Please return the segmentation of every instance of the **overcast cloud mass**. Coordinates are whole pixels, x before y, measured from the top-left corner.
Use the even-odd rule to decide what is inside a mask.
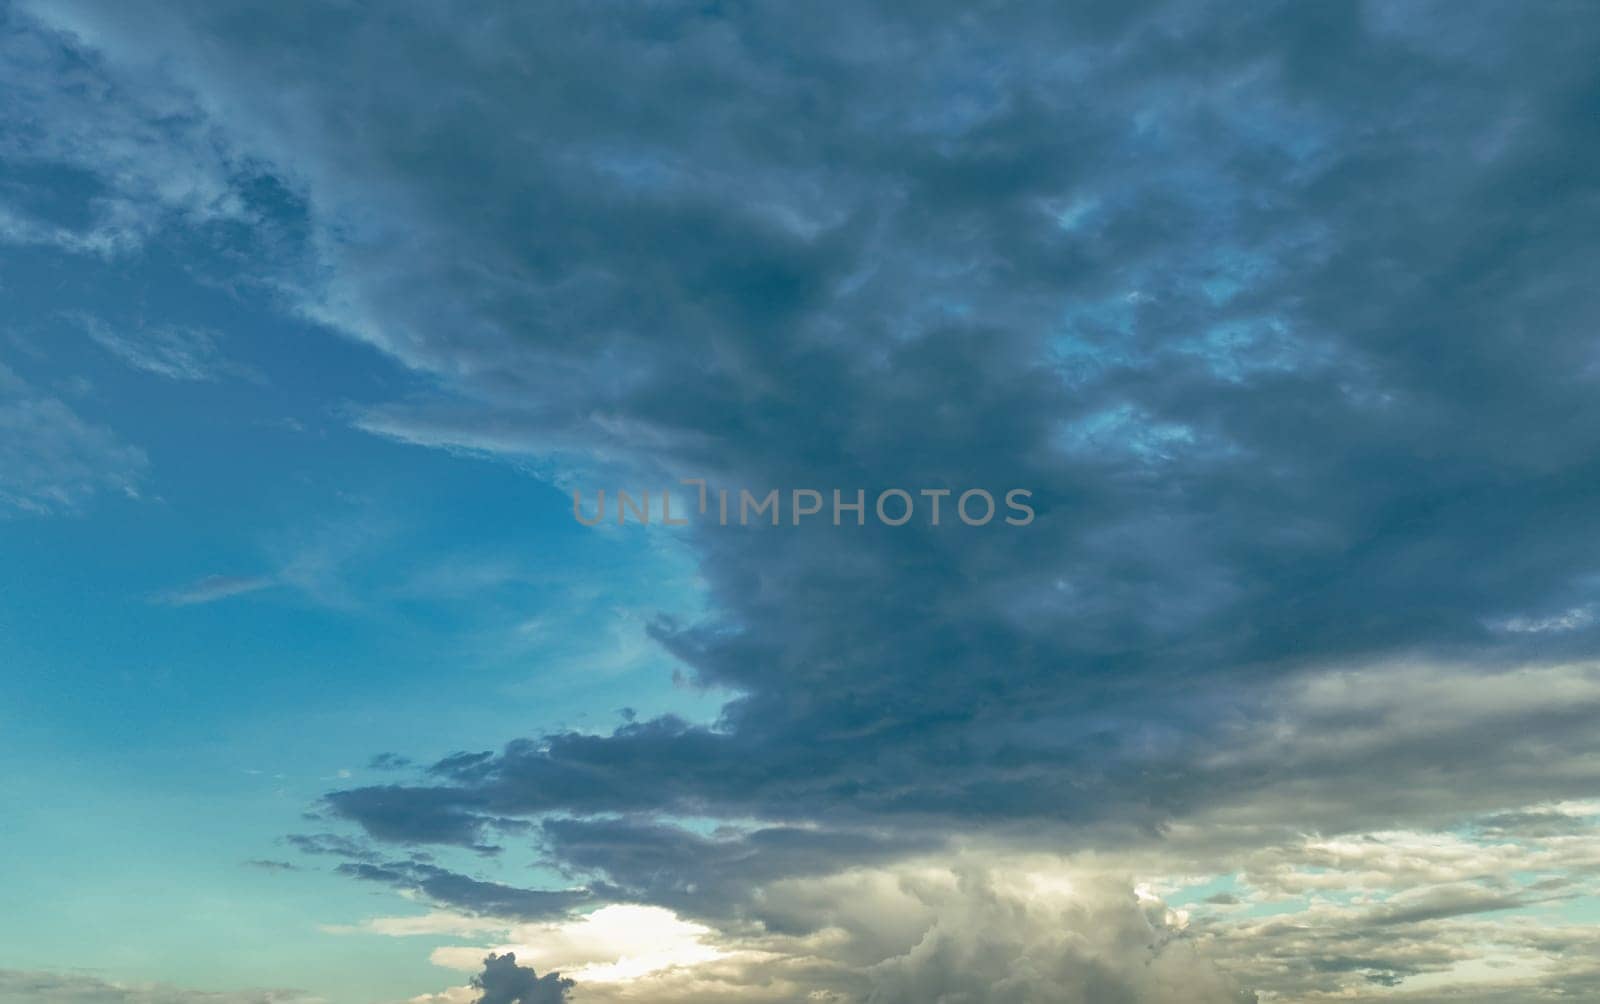
[[[765,1002],[1155,1004],[1267,1001],[1515,1002],[1600,996],[1600,663],[1600,242],[1600,9],[1582,0],[1505,3],[489,4],[63,3],[7,6],[0,237],[6,256],[112,284],[160,266],[233,304],[213,318],[188,317],[153,279],[133,302],[38,291],[12,316],[0,379],[0,508],[9,527],[90,520],[113,501],[135,513],[229,492],[162,481],[228,447],[179,447],[155,425],[122,424],[43,361],[70,350],[192,430],[246,399],[314,400],[276,435],[345,437],[339,468],[429,463],[560,491],[474,563],[360,578],[369,554],[424,545],[370,499],[266,533],[266,545],[179,567],[134,599],[175,626],[265,603],[376,625],[428,619],[423,600],[495,611],[558,647],[514,658],[575,681],[647,672],[699,704],[667,707],[606,690],[579,721],[539,711],[565,685],[475,682],[475,640],[362,692],[363,723],[433,690],[439,714],[341,734],[357,767],[290,785],[260,833],[252,882],[291,883],[308,870],[295,930],[433,963],[407,992],[320,979],[287,950],[276,980],[220,967],[146,977],[133,944],[80,943],[84,970],[4,955],[0,999],[66,1001]],[[696,476],[728,489],[1031,489],[1033,523],[634,527],[568,527],[571,490],[656,490]],[[588,575],[615,635],[513,590]],[[557,523],[580,543],[542,553],[537,574],[493,556]],[[308,710],[361,654],[351,646],[289,691]],[[336,742],[315,718],[287,716],[293,746]],[[434,492],[371,472],[366,494]],[[638,564],[589,557],[609,547],[637,548]],[[288,644],[289,624],[239,645]]]

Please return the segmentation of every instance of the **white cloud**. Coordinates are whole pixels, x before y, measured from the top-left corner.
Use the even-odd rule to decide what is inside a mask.
[[[173,380],[184,381],[210,380],[223,373],[245,374],[244,370],[224,360],[219,352],[215,333],[201,329],[170,326],[141,327],[135,330],[119,330],[99,318],[80,312],[69,316],[94,342],[133,368]]]
[[[205,604],[271,587],[277,584],[277,580],[268,576],[231,576],[213,575],[199,580],[189,585],[160,595],[155,601],[172,606],[185,606]]]
[[[542,971],[558,971],[585,984],[631,982],[667,969],[704,964],[723,958],[727,953],[711,944],[712,929],[683,919],[666,908],[617,903],[562,922],[513,925],[441,911],[415,917],[372,918],[356,928],[335,928],[335,933],[365,932],[400,937],[448,934],[463,937],[494,933],[501,939],[492,946],[452,946],[437,948],[430,957],[436,964],[469,973],[480,969],[485,955],[514,953],[520,962]]]
[[[749,923],[718,931],[658,907],[614,904],[573,920],[507,927],[503,943],[436,948],[433,962],[464,972],[477,971],[488,953],[515,952],[520,963],[574,978],[585,1001],[863,1001],[891,1004],[944,1000],[1066,1004],[1124,1000],[1234,1004],[1247,998],[1182,935],[1183,917],[1147,891],[1138,893],[1126,882],[1050,857],[989,861],[971,855],[958,860],[924,860],[888,869],[856,869],[814,880],[775,883],[762,896],[772,910],[815,930],[793,935]],[[362,925],[362,930],[396,936],[481,934],[486,923],[479,918],[437,913],[415,918],[379,918]],[[454,992],[416,999],[438,1004],[464,999]]]

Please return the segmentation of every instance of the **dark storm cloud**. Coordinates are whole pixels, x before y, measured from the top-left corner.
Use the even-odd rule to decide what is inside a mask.
[[[1486,836],[1501,838],[1518,838],[1564,836],[1586,832],[1590,824],[1581,816],[1552,810],[1497,813],[1476,822]]]
[[[368,415],[368,425],[405,438],[525,450],[601,450],[637,466],[758,486],[1030,486],[1040,518],[1024,531],[918,527],[698,533],[714,614],[703,624],[658,624],[657,637],[705,681],[740,691],[716,731],[667,720],[513,745],[500,757],[440,764],[446,784],[338,792],[334,808],[384,840],[477,843],[482,813],[701,811],[785,819],[1082,820],[1112,814],[1154,824],[1204,795],[1182,763],[1247,689],[1303,664],[1421,650],[1483,662],[1581,652],[1595,629],[1515,630],[1590,601],[1600,419],[1593,388],[1593,121],[1595,19],[1574,8],[1160,6],[1118,18],[1019,6],[997,16],[910,21],[854,4],[826,31],[778,11],[609,8],[600,23],[549,11],[493,14],[483,32],[439,45],[421,13],[382,29],[400,78],[372,60],[377,42],[333,20],[294,28],[312,77],[278,108],[273,37],[288,25],[247,11],[194,7],[169,27],[233,54],[226,73],[197,66],[211,102],[236,111],[239,134],[299,171],[332,220],[380,191],[392,220],[335,248],[325,316],[443,378],[439,397]],[[345,67],[388,81],[390,90],[347,86]],[[127,23],[107,33],[127,45],[145,29]],[[360,146],[335,126],[363,121]]]
[[[730,488],[1029,487],[1039,516],[1029,527],[693,529],[712,613],[698,623],[657,622],[653,634],[703,682],[739,693],[713,728],[670,719],[630,722],[608,736],[557,734],[440,762],[425,783],[334,792],[330,808],[384,842],[478,844],[496,820],[545,816],[714,816],[822,826],[810,854],[875,854],[843,834],[883,827],[903,836],[1053,824],[1124,823],[1151,832],[1204,806],[1275,791],[1322,818],[1492,812],[1510,790],[1536,801],[1593,789],[1578,703],[1462,712],[1494,729],[1407,732],[1396,708],[1305,704],[1283,711],[1302,669],[1411,656],[1484,671],[1592,652],[1600,565],[1600,395],[1596,395],[1600,19],[1589,4],[1016,4],[997,9],[655,4],[455,9],[448,27],[421,5],[358,26],[335,7],[288,18],[250,4],[52,7],[48,16],[129,65],[166,60],[243,154],[274,166],[311,207],[318,279],[294,287],[298,308],[437,377],[436,393],[362,414],[364,428],[414,443],[563,458],[573,478],[707,476]],[[645,824],[550,824],[551,847],[637,895],[678,895],[680,860],[727,850]],[[1420,793],[1374,792],[1371,780],[1397,761],[1422,778],[1466,756],[1507,768]],[[738,868],[780,873],[794,848],[743,837]],[[1271,746],[1266,726],[1287,723],[1349,743]],[[639,864],[663,853],[673,865],[652,877]]]
[[[377,856],[365,843],[339,834],[321,833],[323,834],[291,834],[283,839],[302,854],[335,856],[352,860],[376,860]]]
[[[844,860],[863,868],[934,847],[933,840],[795,828],[768,827],[747,832],[703,835],[672,826],[611,819],[554,819],[544,822],[541,842],[555,861],[580,872],[593,871],[605,875],[611,884],[597,891],[621,899],[666,905],[686,914],[748,910],[771,930],[783,932],[786,922],[775,916],[766,916],[747,900],[755,889],[774,880],[826,874]]]
[[[593,899],[585,890],[553,891],[531,890],[478,880],[414,858],[410,860],[376,864],[354,861],[339,865],[337,871],[354,878],[389,885],[398,889],[420,893],[435,902],[467,913],[525,920],[538,920],[561,915]]]
[[[484,971],[473,979],[472,986],[483,993],[474,1004],[563,1004],[568,998],[568,991],[575,985],[572,980],[561,977],[559,973],[550,973],[540,976],[531,968],[517,965],[515,953],[501,955],[490,955],[484,960]]]
[[[400,842],[445,843],[478,846],[486,819],[467,811],[461,792],[422,787],[390,785],[330,793],[327,801],[340,815],[362,817],[370,835],[381,840]],[[469,796],[464,800],[469,804],[477,801]]]
[[[478,769],[492,760],[494,755],[491,750],[477,753],[459,752],[443,758],[429,767],[428,772],[432,774],[447,776],[457,780],[470,780],[478,774]]]
[[[353,878],[387,885],[406,892],[417,893],[438,904],[470,914],[533,920],[561,915],[595,898],[587,889],[533,890],[480,880],[436,864],[427,853],[414,853],[403,859],[388,858],[364,842],[326,833],[291,835],[285,840],[304,854],[342,859],[334,870]],[[423,843],[414,838],[398,842]],[[495,849],[474,847],[481,852]]]

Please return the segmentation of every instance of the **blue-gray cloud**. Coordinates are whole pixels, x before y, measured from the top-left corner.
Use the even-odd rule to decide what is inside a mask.
[[[568,999],[568,992],[574,984],[572,980],[563,978],[559,973],[550,973],[540,976],[531,968],[517,965],[514,952],[499,956],[492,954],[485,959],[483,972],[473,979],[472,986],[483,992],[475,1004],[561,1004]]]
[[[433,901],[465,912],[526,920],[540,919],[564,914],[593,899],[585,890],[563,891],[532,890],[479,880],[441,868],[428,862],[413,859],[380,863],[347,862],[338,866],[338,871],[353,878],[386,884],[398,889],[420,893]]]

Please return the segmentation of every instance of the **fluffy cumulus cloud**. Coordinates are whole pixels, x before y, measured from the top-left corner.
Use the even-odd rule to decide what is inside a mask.
[[[457,914],[371,920],[365,929],[397,936],[501,936],[488,957],[503,969],[511,956],[570,968],[576,1001],[866,1001],[889,1004],[931,1001],[1120,1002],[1239,1004],[1256,1000],[1185,936],[1188,917],[1142,889],[1135,893],[1121,878],[1039,855],[997,867],[992,855],[967,854],[956,859],[925,857],[878,869],[857,868],[816,881],[772,884],[762,891],[769,905],[767,923],[730,932],[683,921],[661,907],[607,906],[579,919],[502,928]],[[483,948],[451,947],[434,952],[436,963],[468,972],[482,965]],[[472,985],[489,983],[486,971]]]
[[[382,18],[250,3],[48,3],[25,8],[41,60],[65,47],[115,102],[97,103],[55,157],[114,141],[105,214],[77,239],[111,248],[178,217],[225,218],[241,166],[276,177],[305,219],[271,264],[292,309],[432,377],[431,391],[357,414],[360,427],[401,441],[538,461],[564,483],[645,488],[697,476],[729,489],[1031,489],[1031,525],[687,527],[707,591],[704,619],[655,622],[652,635],[698,683],[733,694],[717,721],[634,720],[612,733],[487,737],[481,751],[326,798],[352,876],[388,883],[473,919],[545,923],[608,903],[656,907],[706,929],[715,954],[657,972],[646,1000],[1124,1001],[1358,998],[1509,1000],[1578,992],[1595,978],[1570,962],[1581,935],[1593,814],[1572,808],[1597,782],[1592,617],[1600,560],[1595,288],[1600,20],[1586,3],[1173,3],[1144,4],[812,4],[390,5]],[[425,855],[514,843],[537,850],[568,885],[520,892]],[[1017,861],[1048,850],[1091,877],[1040,892]],[[187,336],[112,351],[178,372],[199,345]],[[1166,898],[1205,876],[1236,876],[1184,920]],[[176,103],[169,136],[135,128],[155,99]],[[580,982],[574,998],[630,1000],[630,983]]]
[[[1193,947],[1173,942],[1176,933],[1163,923],[1158,903],[1155,918],[1123,887],[1076,891],[1056,902],[1009,898],[990,889],[960,890],[965,895],[934,898],[930,905],[937,915],[923,937],[906,952],[877,964],[870,970],[868,1000],[877,1004],[910,1004],[923,1001],[1006,1001],[1075,1004],[1190,1001],[1212,1003],[1255,1001],[1197,957]]]

